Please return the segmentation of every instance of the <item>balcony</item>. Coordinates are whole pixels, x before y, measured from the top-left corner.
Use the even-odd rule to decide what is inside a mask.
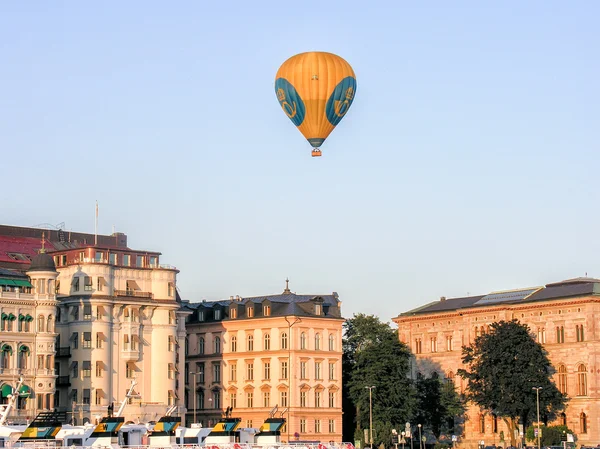
[[[140,353],[139,349],[135,349],[137,350],[122,350],[121,353],[121,358],[126,361],[138,361],[140,357]]]
[[[71,348],[69,347],[61,347],[57,349],[56,354],[56,358],[61,358],[70,357],[71,355]]]
[[[148,299],[153,299],[153,293],[149,292],[145,292],[137,290],[121,290],[115,289],[114,291],[114,295],[118,297],[132,297]]]
[[[56,383],[56,386],[59,387],[67,387],[71,385],[70,380],[70,376],[58,376]]]

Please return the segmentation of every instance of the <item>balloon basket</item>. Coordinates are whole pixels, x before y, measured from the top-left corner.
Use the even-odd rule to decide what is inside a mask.
[[[322,153],[320,149],[315,148],[315,149],[312,150],[312,157],[321,157]]]

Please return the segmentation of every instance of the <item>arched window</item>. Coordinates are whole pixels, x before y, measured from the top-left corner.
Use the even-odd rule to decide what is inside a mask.
[[[198,353],[200,354],[204,354],[205,350],[205,341],[204,337],[200,337],[198,341]]]
[[[315,336],[315,350],[320,350],[321,348],[321,335],[320,333],[316,333]]]
[[[269,334],[265,334],[264,337],[264,350],[270,350],[270,336]]]
[[[237,352],[237,338],[236,336],[232,336],[231,339],[231,352]]]
[[[53,316],[51,315],[49,315],[47,319],[47,328],[46,326],[47,332],[54,332],[54,323]]]
[[[560,425],[565,426],[567,425],[567,420],[565,412],[561,413],[559,417],[560,423]]]
[[[567,392],[567,371],[566,366],[561,364],[558,368],[558,388],[561,393],[566,394]]]
[[[28,368],[27,364],[29,353],[30,355],[30,350],[28,346],[24,345],[22,345],[19,349],[17,361],[18,368],[23,369],[24,369]]]
[[[247,351],[253,351],[253,337],[252,335],[248,335],[247,338]]]
[[[303,331],[300,336],[300,349],[306,349],[306,335]]]
[[[583,412],[582,411],[579,417],[580,419],[580,433],[585,434],[587,433],[587,415]]]
[[[335,349],[335,338],[333,334],[330,334],[329,337],[329,351],[334,351]]]
[[[485,433],[485,416],[484,414],[480,414],[479,417],[479,432],[481,433]]]
[[[448,385],[454,386],[454,378],[455,376],[453,372],[452,371],[448,371],[446,375],[446,379],[445,380]]]
[[[11,368],[10,360],[13,352],[12,347],[6,344],[5,344],[0,348],[1,354],[0,360],[1,362],[1,367],[5,369],[7,369]]]
[[[577,371],[578,375],[578,396],[586,396],[587,394],[587,368],[584,364],[580,364]]]
[[[219,336],[216,336],[214,340],[214,353],[217,354],[221,352],[221,340]]]
[[[479,337],[479,329],[476,325],[475,330],[475,338]]]
[[[287,349],[288,347],[288,336],[285,332],[281,334],[281,349]]]
[[[38,318],[38,332],[44,332],[45,321],[45,317],[43,315],[39,315]]]

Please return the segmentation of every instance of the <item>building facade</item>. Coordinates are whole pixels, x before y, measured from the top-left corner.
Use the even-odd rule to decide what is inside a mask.
[[[259,427],[272,411],[288,420],[282,437],[284,441],[305,440],[334,441],[341,442],[342,432],[341,385],[342,371],[342,330],[341,303],[336,293],[329,295],[295,295],[286,286],[283,294],[248,298],[232,297],[228,300],[188,304],[193,313],[188,318],[186,326],[186,391],[187,423],[198,422],[210,427],[229,407],[234,417],[240,417],[244,427]]]
[[[461,360],[462,346],[472,344],[477,336],[486,331],[491,323],[516,319],[529,326],[535,339],[543,345],[555,370],[554,380],[560,391],[567,394],[569,399],[565,412],[553,424],[566,424],[576,435],[578,444],[595,446],[600,440],[600,330],[600,279],[578,278],[543,286],[491,293],[487,295],[447,299],[443,297],[439,300],[401,314],[393,320],[398,326],[399,339],[410,347],[416,358],[415,370],[424,373],[435,371],[455,383],[459,392],[464,392],[467,383],[454,374],[463,366]],[[482,441],[487,445],[509,445],[508,429],[502,420],[470,404],[467,413],[467,418],[462,424],[462,435],[459,441],[465,447],[475,447]]]

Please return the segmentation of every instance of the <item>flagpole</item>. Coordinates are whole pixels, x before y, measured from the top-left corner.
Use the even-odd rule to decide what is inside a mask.
[[[95,216],[95,245],[97,245],[97,241],[98,235],[97,237],[98,231],[98,202],[96,199]]]

